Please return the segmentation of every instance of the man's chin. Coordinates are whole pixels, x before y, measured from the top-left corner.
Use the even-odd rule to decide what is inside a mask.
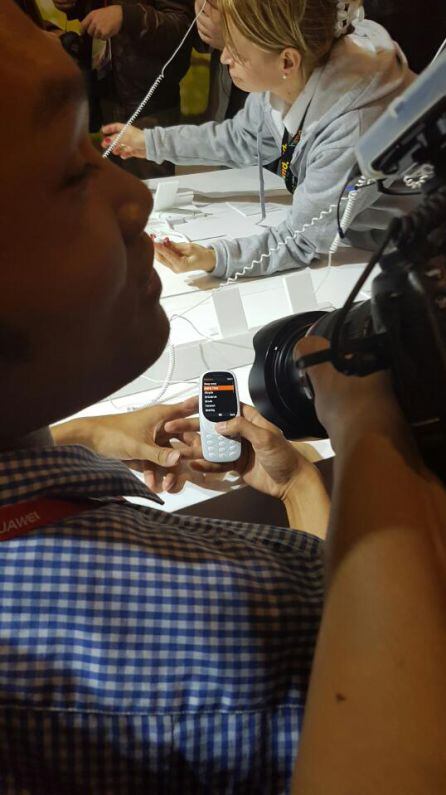
[[[138,345],[141,354],[137,371],[127,382],[135,379],[156,363],[165,349],[169,338],[170,328],[169,321],[161,305],[157,303],[152,312],[150,328],[146,333],[143,339]]]

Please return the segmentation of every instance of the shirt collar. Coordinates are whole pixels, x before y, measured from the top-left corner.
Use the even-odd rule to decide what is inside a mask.
[[[0,505],[8,504],[43,497],[72,499],[87,498],[140,497],[163,504],[162,500],[133,475],[127,467],[120,461],[101,457],[79,445],[66,445],[8,451],[0,454]]]
[[[268,98],[275,118],[279,116],[283,130],[284,126],[290,135],[294,136],[297,131],[302,128],[304,118],[310,103],[314,95],[323,70],[319,67],[314,70],[302,91],[291,106],[287,105],[283,100],[270,92]]]

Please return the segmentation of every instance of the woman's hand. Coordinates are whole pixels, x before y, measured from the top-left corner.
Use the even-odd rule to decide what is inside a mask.
[[[185,482],[186,477],[180,464],[181,444],[174,448],[170,443],[170,438],[164,429],[165,423],[171,420],[185,418],[197,411],[198,402],[196,398],[191,398],[180,403],[169,405],[157,405],[127,413],[77,419],[52,427],[52,434],[56,444],[81,444],[103,456],[123,460],[131,468],[144,472],[146,482],[149,488],[159,491],[179,490]]]
[[[214,250],[202,246],[194,243],[173,243],[167,239],[163,242],[155,242],[155,256],[157,260],[175,273],[183,273],[198,270],[203,270],[210,273],[214,270],[216,263],[216,256]]]
[[[146,159],[146,151],[144,135],[143,131],[133,126],[129,126],[124,135],[115,149],[113,149],[113,154],[123,159],[127,159],[134,157]],[[121,123],[111,123],[102,127],[103,138],[101,145],[103,149],[107,149],[116,139],[119,133],[125,125]]]

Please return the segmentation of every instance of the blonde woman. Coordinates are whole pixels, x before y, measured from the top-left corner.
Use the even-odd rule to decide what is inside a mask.
[[[157,162],[169,160],[177,164],[201,164],[236,167],[277,162],[277,167],[294,199],[285,222],[249,238],[217,240],[208,248],[195,244],[157,246],[157,258],[176,272],[202,269],[223,280],[256,261],[247,275],[266,275],[277,271],[303,267],[327,252],[336,232],[336,214],[332,211],[311,227],[305,225],[336,202],[355,160],[354,147],[360,136],[380,115],[393,98],[404,90],[414,78],[401,51],[381,26],[363,17],[361,4],[328,0],[220,0],[225,46],[221,58],[236,85],[250,94],[244,108],[232,119],[219,123],[144,130],[129,128],[117,148],[120,157],[146,157]],[[355,216],[348,233],[348,242],[366,249],[372,249],[394,213],[401,211],[403,200],[377,194],[375,187],[366,187],[358,197]],[[104,127],[104,146],[109,145],[123,125],[114,124]]]

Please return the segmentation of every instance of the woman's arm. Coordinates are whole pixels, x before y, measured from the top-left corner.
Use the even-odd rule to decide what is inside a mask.
[[[248,166],[257,164],[257,138],[262,122],[264,97],[260,94],[250,94],[243,109],[232,118],[220,123],[210,122],[198,126],[184,125],[168,128],[158,127],[144,131],[147,158],[160,163],[166,159],[177,164],[188,165],[223,165],[234,168]],[[274,138],[263,130],[262,143],[262,159],[264,164],[270,163],[280,155],[280,148]]]
[[[335,482],[327,548],[327,590],[292,791],[299,795],[346,795],[350,793],[392,795],[439,795],[446,791],[445,713],[446,709],[446,500],[444,487],[424,468],[399,409],[381,377],[345,378],[326,364],[310,371],[317,395],[319,416],[331,433],[336,451]],[[299,346],[315,347],[314,338]]]

